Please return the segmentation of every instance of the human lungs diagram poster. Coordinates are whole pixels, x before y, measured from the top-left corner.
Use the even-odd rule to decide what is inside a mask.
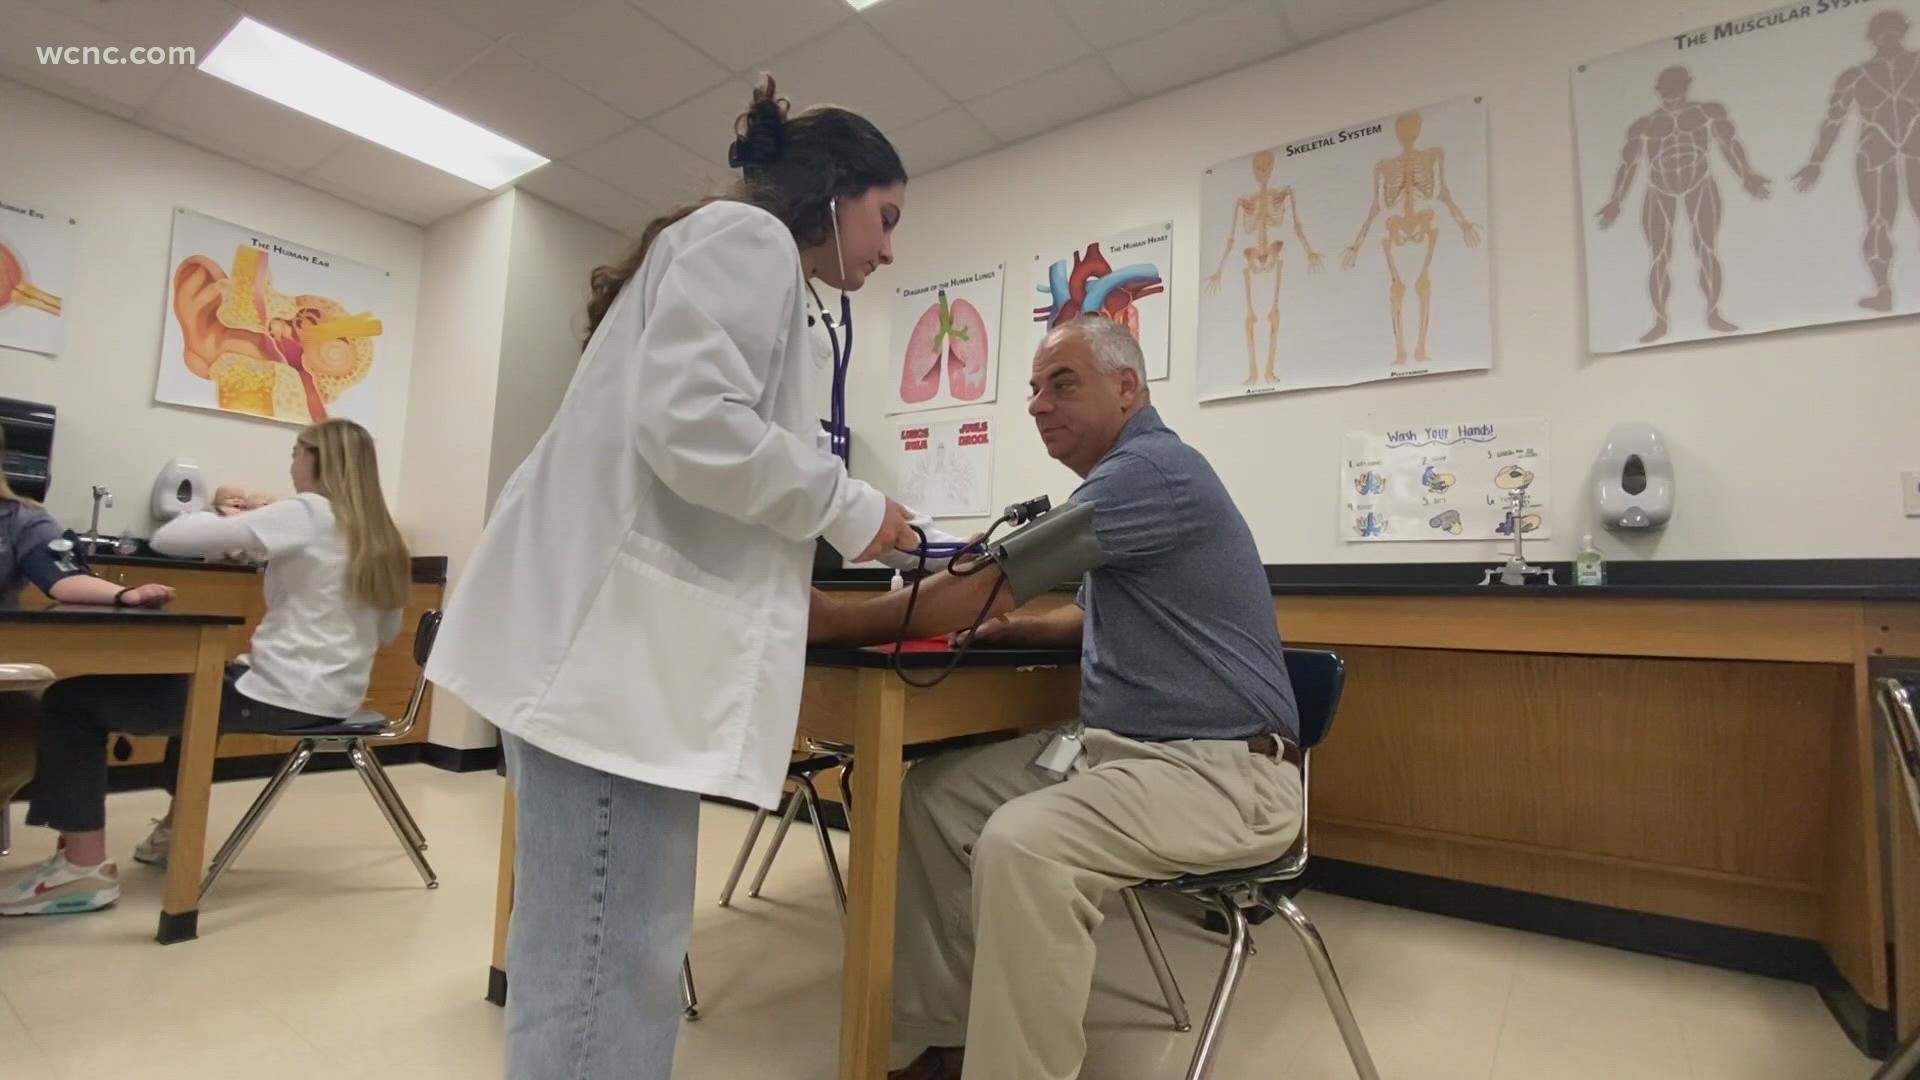
[[[1590,346],[1595,352],[1617,352],[1669,343],[1911,313],[1920,305],[1920,44],[1913,40],[1920,0],[1809,0],[1667,37],[1582,66],[1572,74],[1585,231]]]
[[[1197,385],[1202,401],[1491,367],[1492,345],[1488,225],[1486,110],[1478,98],[1464,98],[1365,121],[1267,148],[1207,169],[1202,181]]]
[[[991,512],[992,432],[989,418],[965,420],[927,421],[901,424],[898,429],[900,496],[908,507],[932,517],[985,516]]]
[[[896,414],[993,401],[996,396],[1004,266],[996,266],[980,271],[947,276],[898,290],[893,312],[893,368],[887,413]]]
[[[1074,246],[1069,252],[1036,256],[1034,262],[1035,298],[1031,315],[1035,328],[1035,345],[1048,329],[1084,314],[1101,314],[1125,325],[1141,344],[1149,381],[1168,378],[1170,335],[1168,280],[1171,268],[1172,222],[1162,222]]]

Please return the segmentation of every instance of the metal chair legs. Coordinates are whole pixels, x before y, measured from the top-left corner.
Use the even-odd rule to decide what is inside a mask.
[[[698,1019],[699,1013],[698,1003],[689,956],[683,956],[683,963],[681,973],[681,986],[683,1001],[683,1013],[686,1019],[691,1020]]]
[[[376,755],[369,750],[366,759],[371,767],[371,774],[380,784],[390,805],[394,808],[415,847],[423,852],[429,848],[424,834],[400,797],[390,778]]]
[[[828,830],[821,815],[818,794],[809,777],[803,776],[797,778],[799,785],[799,793],[806,805],[829,877],[838,909],[844,921],[847,909],[847,897],[846,890]]]
[[[1186,1032],[1191,1030],[1191,1022],[1183,996],[1171,971],[1155,932],[1136,891],[1130,888],[1122,890],[1121,895],[1165,1000],[1175,1031]]]
[[[418,844],[401,818],[405,811],[391,801],[382,780],[376,773],[378,767],[364,743],[356,738],[347,748],[348,757],[415,866],[427,888],[433,889],[438,887],[437,877],[420,850],[425,844]]]
[[[1368,1050],[1322,938],[1317,929],[1290,897],[1278,894],[1261,897],[1262,904],[1284,918],[1303,944],[1356,1071],[1361,1080],[1379,1080],[1379,1075]]]
[[[803,801],[796,793],[789,797],[788,804],[771,841],[769,848],[763,857],[749,888],[749,897],[758,898],[766,878],[788,831],[796,817]]]
[[[304,770],[314,754],[315,744],[310,740],[301,740],[282,763],[214,857],[199,889],[199,897],[203,900],[220,877],[250,840],[264,819],[284,793],[290,781]]]
[[[1920,1036],[1916,1036],[1896,1050],[1873,1075],[1872,1080],[1917,1080],[1920,1076]]]
[[[10,854],[11,848],[11,814],[10,803],[0,803],[0,857],[4,857]]]
[[[756,809],[753,820],[732,865],[725,883],[719,897],[719,906],[728,907],[737,884],[754,849],[768,813],[765,808]]]
[[[1244,970],[1249,941],[1248,923],[1244,913],[1231,898],[1216,893],[1211,899],[1227,920],[1229,937],[1228,952],[1202,1025],[1194,1056],[1187,1074],[1187,1080],[1205,1080],[1211,1071],[1226,1015]]]

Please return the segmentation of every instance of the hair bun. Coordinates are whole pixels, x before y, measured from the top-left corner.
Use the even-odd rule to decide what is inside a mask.
[[[729,166],[747,171],[775,162],[782,156],[786,146],[786,126],[789,103],[775,94],[775,85],[771,76],[765,76],[755,88],[751,103],[735,124],[736,137],[728,151]]]

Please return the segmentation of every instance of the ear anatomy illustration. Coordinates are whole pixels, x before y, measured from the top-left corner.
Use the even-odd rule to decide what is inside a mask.
[[[0,311],[14,305],[37,310],[55,316],[62,315],[63,303],[61,298],[33,285],[29,280],[26,267],[22,259],[4,243],[0,243]]]
[[[987,323],[976,306],[965,299],[949,301],[946,289],[939,290],[936,303],[920,314],[906,347],[900,391],[901,401],[913,405],[931,400],[939,393],[943,372],[947,377],[949,393],[960,401],[977,401],[985,394],[991,354]]]
[[[172,306],[184,343],[182,362],[196,376],[214,381],[219,408],[299,423],[325,421],[329,405],[368,376],[374,361],[374,338],[384,333],[382,323],[369,313],[351,314],[336,299],[310,294],[287,295],[273,290],[268,253],[245,245],[236,248],[231,274],[209,258],[197,254],[182,260],[174,272]]]

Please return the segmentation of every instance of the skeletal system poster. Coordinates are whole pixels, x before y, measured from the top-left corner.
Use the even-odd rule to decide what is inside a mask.
[[[1547,427],[1544,421],[1477,421],[1415,424],[1378,432],[1348,432],[1343,449],[1339,533],[1347,542],[1510,539],[1517,527],[1526,537],[1546,538],[1548,515]]]
[[[965,420],[923,421],[898,426],[900,496],[908,507],[933,517],[985,516],[990,513],[992,460],[991,421],[985,418]]]
[[[75,257],[75,223],[71,218],[37,207],[17,205],[0,198],[0,348],[10,348],[52,356],[61,353],[65,342],[64,296],[69,290]]]
[[[1004,267],[997,266],[976,272],[955,274],[898,290],[893,310],[892,378],[887,413],[896,414],[993,401],[996,393]]]
[[[1480,100],[1468,98],[1415,109],[1277,145],[1208,169],[1202,183],[1197,384],[1201,400],[1491,367],[1492,348],[1488,226],[1486,112]]]
[[[1583,66],[1573,74],[1587,268],[1589,338],[1594,352],[1616,352],[1667,343],[1920,311],[1920,170],[1920,56],[1909,28],[1920,15],[1920,0],[1810,0],[1668,37]]]
[[[187,210],[176,210],[168,285],[168,304],[155,397],[159,402],[249,414],[302,425],[340,415],[372,427],[379,409],[380,350],[384,328],[379,316],[388,296],[388,273]]]
[[[1171,268],[1172,222],[1161,223],[1120,233],[1074,247],[1070,252],[1037,256],[1034,261],[1035,297],[1031,316],[1036,328],[1035,344],[1046,330],[1084,314],[1100,314],[1118,321],[1132,332],[1141,345],[1149,381],[1168,378],[1170,335],[1168,280]]]

